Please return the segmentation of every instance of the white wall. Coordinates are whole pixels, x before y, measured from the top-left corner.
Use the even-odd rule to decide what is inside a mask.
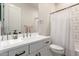
[[[35,18],[38,17],[37,10],[36,10],[32,7],[31,7],[25,6],[27,7],[22,7],[22,33],[24,30],[23,31],[24,25],[28,25],[28,26],[32,25],[34,28],[35,24],[34,26]],[[35,29],[32,30],[35,31]]]
[[[46,4],[42,3],[40,4],[39,5],[39,20],[42,20],[42,23],[41,21],[39,28],[40,26],[39,31],[39,33],[43,35],[49,35],[50,34],[49,31],[49,27],[50,29],[49,24],[49,18],[50,8],[50,4],[44,3]]]

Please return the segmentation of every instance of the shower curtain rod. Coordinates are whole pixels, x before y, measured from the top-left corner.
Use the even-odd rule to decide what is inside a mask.
[[[75,4],[65,8],[52,12],[49,14],[53,14],[61,11],[69,8],[73,7],[77,5],[79,5],[79,3]]]

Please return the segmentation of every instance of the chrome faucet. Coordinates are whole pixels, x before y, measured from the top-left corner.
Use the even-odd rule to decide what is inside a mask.
[[[2,36],[2,42],[3,40],[3,34]]]
[[[7,40],[9,40],[8,35],[7,33]]]
[[[28,33],[29,31],[29,35],[31,38],[31,30],[32,26],[29,26],[28,30],[29,29]]]
[[[18,38],[18,34],[13,34],[13,39],[17,39]]]

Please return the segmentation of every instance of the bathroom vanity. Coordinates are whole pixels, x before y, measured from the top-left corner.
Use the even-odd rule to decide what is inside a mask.
[[[20,38],[13,40],[14,39],[9,40],[5,40],[0,42],[0,56],[46,56],[51,55],[51,53],[49,49],[49,45],[51,44],[51,40],[49,36],[44,36],[40,35],[35,37],[34,36],[27,38]]]
[[[49,45],[51,44],[51,40],[49,36],[45,36],[34,34],[36,31],[38,34],[39,30],[38,32],[39,29],[40,21],[38,18],[38,9],[33,7],[32,5],[28,4],[15,4],[11,3],[13,4],[9,3],[11,4],[7,3],[1,3],[1,8],[2,6],[1,10],[2,14],[1,12],[1,30],[0,45],[0,56],[47,56],[51,55],[51,53],[49,49]],[[26,35],[23,33],[27,33]],[[28,21],[29,20],[31,21]],[[31,35],[32,34],[34,35]]]

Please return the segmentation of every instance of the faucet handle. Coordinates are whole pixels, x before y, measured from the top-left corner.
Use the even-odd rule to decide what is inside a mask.
[[[9,35],[7,32],[7,40],[9,40],[8,34]]]

